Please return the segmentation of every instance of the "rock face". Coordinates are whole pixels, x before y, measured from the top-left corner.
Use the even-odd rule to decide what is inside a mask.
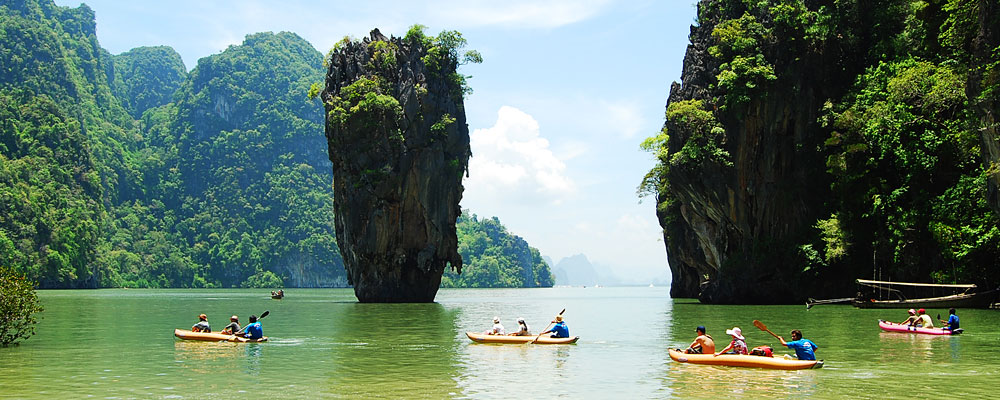
[[[456,226],[463,189],[461,181],[471,155],[468,131],[464,111],[462,82],[455,79],[458,62],[454,54],[423,38],[387,38],[374,29],[367,38],[357,42],[343,42],[331,53],[325,87],[322,96],[327,112],[326,132],[330,159],[333,163],[335,228],[348,277],[360,302],[432,302],[436,294],[444,270],[448,264],[460,271],[463,261],[457,250]]]
[[[967,92],[969,99],[979,99],[973,103],[980,122],[984,161],[988,169],[993,172],[989,174],[988,187],[988,201],[993,210],[1000,213],[1000,65],[996,64],[996,49],[1000,48],[1000,6],[995,1],[979,0],[977,6],[978,10],[977,23],[979,28],[978,35],[973,39],[972,52],[976,64],[985,67],[972,69],[968,82]]]
[[[813,225],[817,219],[830,215],[821,197],[830,191],[824,157],[818,150],[830,133],[817,122],[825,100],[842,96],[863,64],[866,50],[846,41],[809,44],[802,40],[782,42],[792,34],[753,36],[756,21],[773,24],[767,17],[740,17],[758,12],[716,2],[699,2],[699,25],[691,27],[690,42],[685,56],[681,83],[672,85],[667,105],[667,120],[663,129],[670,135],[666,146],[676,159],[665,174],[668,189],[659,191],[657,215],[663,228],[672,276],[671,297],[697,297],[709,303],[784,303],[801,297],[820,281],[800,277],[802,263],[799,247],[805,237],[815,237]],[[713,30],[722,22],[746,30],[740,35],[755,42],[743,49],[723,46]],[[736,86],[722,91],[719,77],[738,60],[757,68],[750,72],[736,70]],[[862,42],[877,32],[858,30],[855,40]],[[857,17],[864,22],[865,10],[858,10]],[[705,119],[700,123],[691,122],[694,117]],[[743,26],[731,22],[738,19]]]

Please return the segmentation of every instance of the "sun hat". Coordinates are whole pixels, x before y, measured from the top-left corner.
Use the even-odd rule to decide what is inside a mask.
[[[726,330],[726,334],[727,334],[736,338],[740,340],[744,340],[745,339],[742,335],[741,329],[739,327],[735,327],[729,330]]]
[[[563,317],[561,315],[557,315],[555,318],[556,321],[559,322],[563,321]]]
[[[500,321],[499,317],[494,317],[493,320],[494,323],[499,323]]]
[[[916,313],[917,312],[913,309],[909,309],[908,312],[911,315],[915,315]]]
[[[200,314],[199,317],[199,319],[203,319],[203,320],[207,319],[207,315],[205,314]]]
[[[236,315],[232,315],[230,319],[234,321],[238,321],[238,316]]]
[[[517,322],[521,323],[525,322],[524,318],[522,317],[518,317],[517,320]]]

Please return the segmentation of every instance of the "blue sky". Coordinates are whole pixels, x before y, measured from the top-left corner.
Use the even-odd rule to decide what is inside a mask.
[[[475,0],[346,2],[342,1],[152,1],[84,0],[96,12],[98,40],[114,55],[139,46],[169,45],[180,53],[188,70],[193,68],[199,58],[218,53],[230,45],[239,44],[248,33],[290,31],[299,34],[323,54],[344,36],[363,37],[376,26],[386,35],[402,36],[415,22],[428,26],[427,34],[457,29],[483,57],[485,63],[461,67],[475,93],[465,99],[473,153],[462,206],[482,217],[497,216],[511,232],[522,237],[552,260],[583,253],[594,263],[607,265],[623,280],[639,283],[669,277],[666,254],[651,197],[639,202],[635,189],[655,160],[638,148],[641,141],[659,131],[671,82],[679,80],[688,34],[696,13],[695,0],[618,0],[489,1]],[[58,5],[77,7],[81,1],[55,0]]]

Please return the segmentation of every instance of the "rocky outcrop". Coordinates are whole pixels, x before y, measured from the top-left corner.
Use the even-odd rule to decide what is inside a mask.
[[[667,146],[674,158],[661,182],[657,212],[664,234],[672,276],[672,297],[697,297],[709,303],[783,303],[830,290],[813,291],[823,277],[801,275],[804,262],[800,246],[817,237],[812,224],[831,213],[821,197],[828,195],[830,183],[821,149],[830,132],[817,122],[825,100],[842,96],[861,68],[867,49],[858,45],[877,33],[865,27],[866,5],[862,4],[851,15],[859,23],[849,39],[805,40],[801,27],[781,26],[773,17],[734,2],[699,2],[699,25],[692,26],[680,83],[671,87],[664,130],[669,134]],[[718,33],[712,33],[721,22],[729,24]],[[728,45],[726,39],[739,38]]]
[[[1000,65],[996,57],[1000,54],[1000,6],[996,1],[980,0],[977,3],[978,12],[977,16],[979,31],[972,44],[973,64],[980,67],[971,69],[968,82],[967,93],[979,118],[983,157],[988,171],[988,201],[993,210],[1000,213]]]
[[[453,51],[419,35],[388,39],[374,29],[364,40],[341,42],[330,55],[325,87],[322,96],[327,112],[326,123],[329,157],[333,163],[335,228],[348,277],[360,302],[431,302],[437,293],[443,271],[449,264],[460,271],[462,259],[457,250],[456,221],[461,212],[459,204],[463,190],[461,181],[471,155],[468,129],[464,113],[462,81],[455,79],[458,62]]]

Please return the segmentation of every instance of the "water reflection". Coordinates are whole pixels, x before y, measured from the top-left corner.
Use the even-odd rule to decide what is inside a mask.
[[[441,304],[337,304],[329,318],[334,322],[329,334],[333,339],[329,351],[333,367],[328,375],[327,384],[330,393],[351,398],[391,397],[410,398],[445,398],[457,394],[455,360],[457,344],[455,338],[456,312],[446,310]]]
[[[807,397],[815,394],[817,387],[817,375],[821,370],[806,370],[790,371],[688,364],[673,363],[668,370],[668,380],[672,382],[671,388],[673,397],[680,398],[724,398],[733,395],[748,398],[758,398],[779,396],[786,397]]]

